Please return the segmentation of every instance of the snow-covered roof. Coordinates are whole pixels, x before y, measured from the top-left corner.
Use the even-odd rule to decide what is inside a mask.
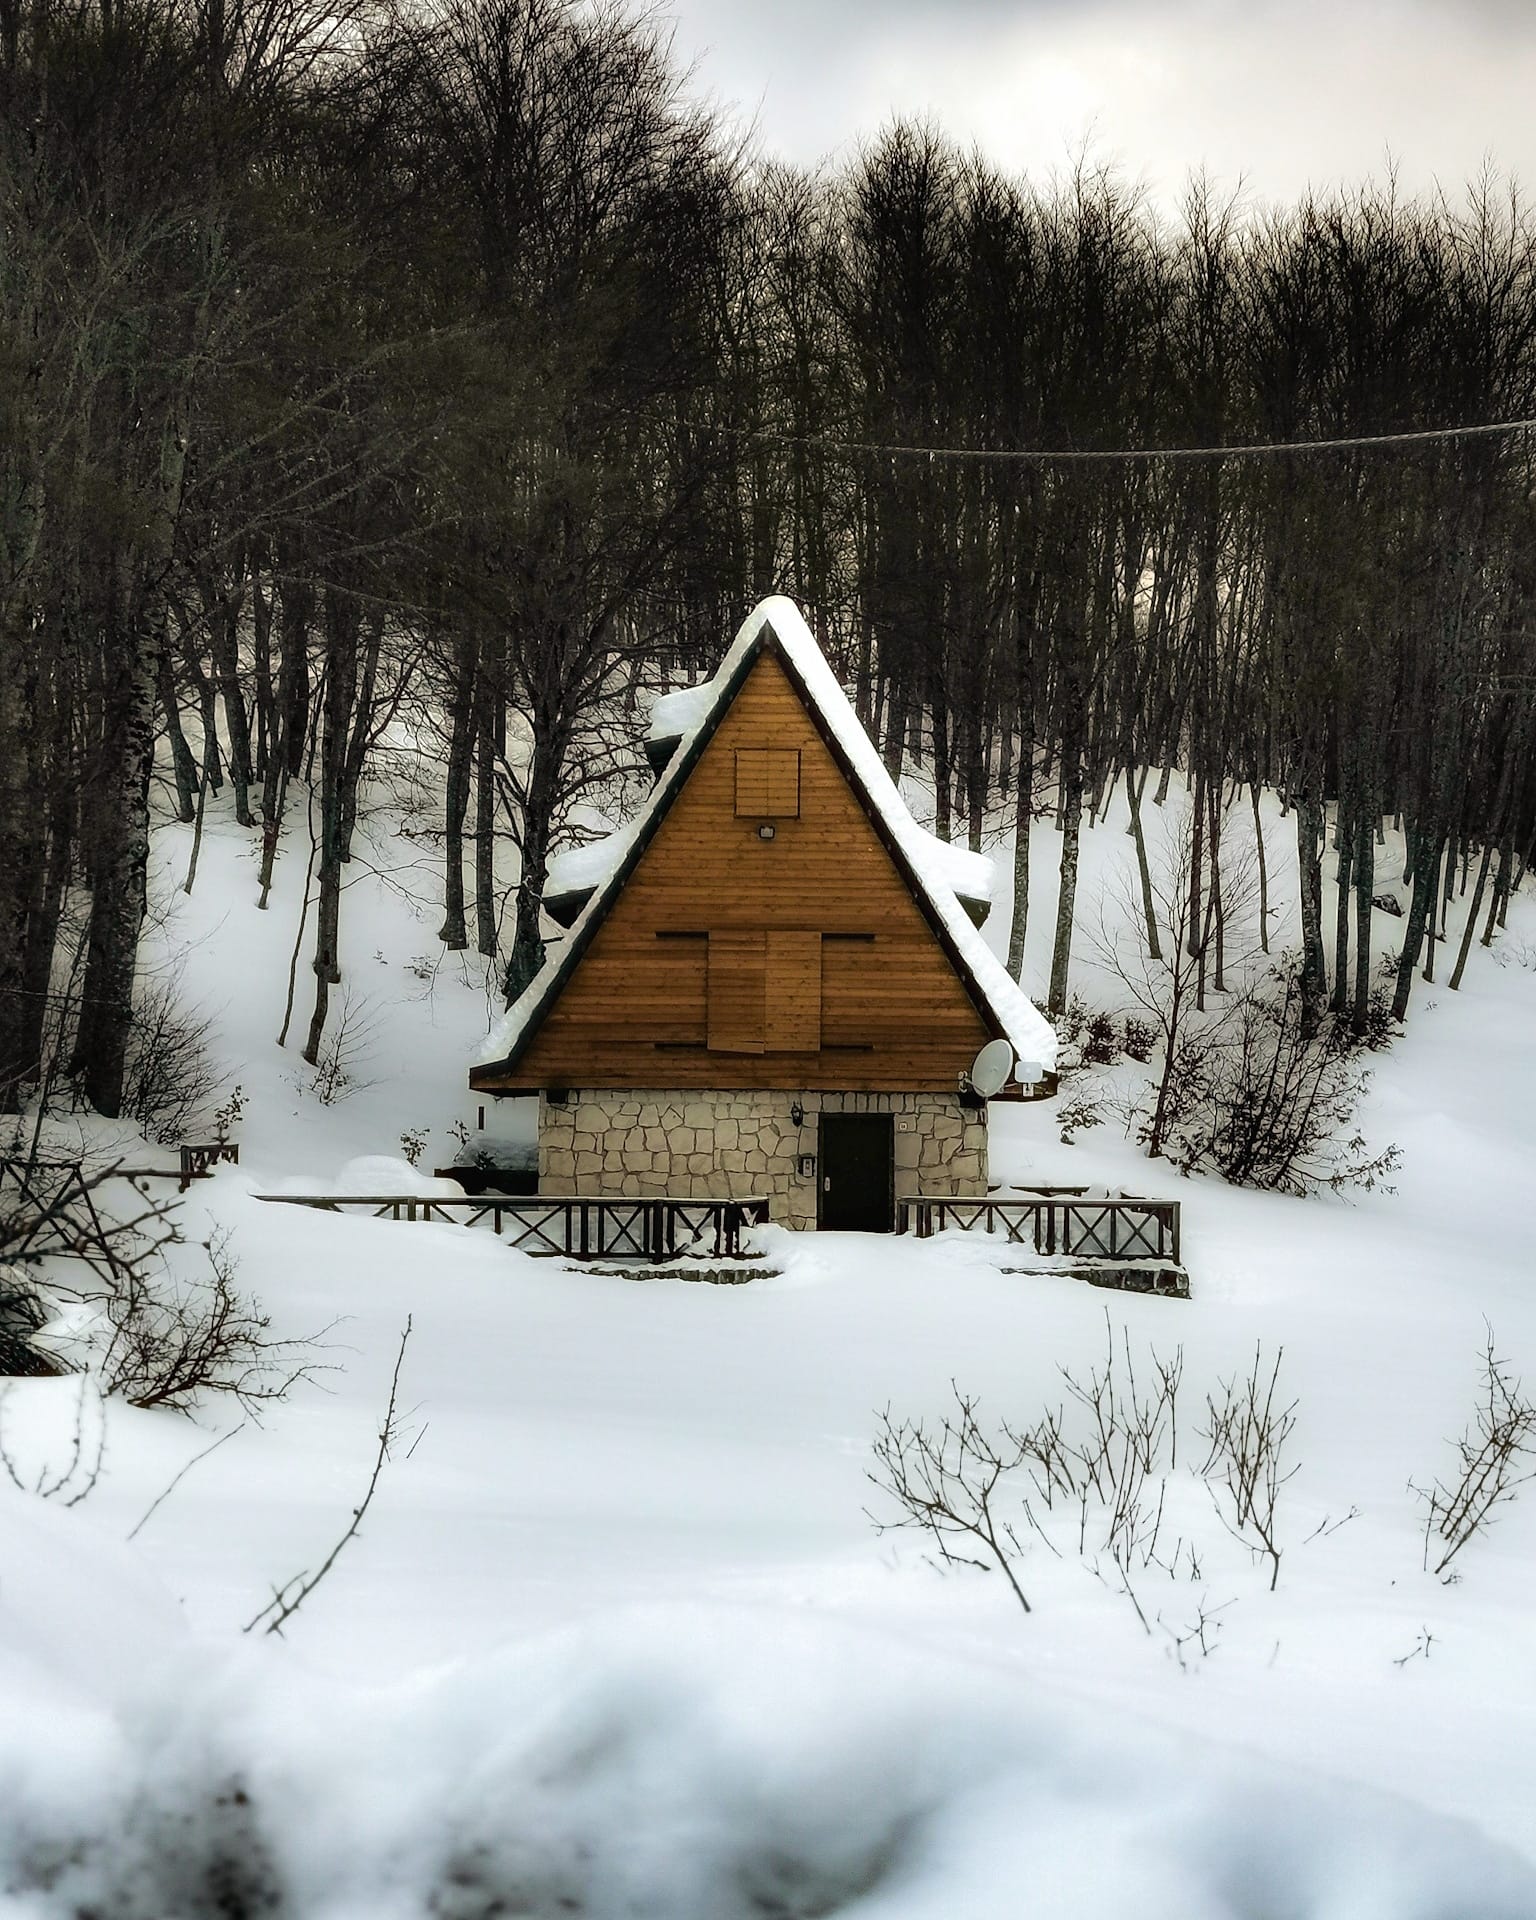
[[[659,696],[652,704],[648,737],[653,743],[678,739],[694,730],[709,708],[719,673],[698,685],[673,690]]]
[[[620,862],[634,838],[638,821],[632,820],[616,831],[586,844],[566,848],[549,860],[546,877],[546,894],[551,895],[568,894],[593,889],[600,885]]]
[[[1049,1069],[1055,1061],[1056,1034],[986,944],[957,897],[991,898],[991,863],[986,857],[935,839],[915,821],[799,610],[790,599],[778,595],[762,601],[747,618],[712,680],[662,696],[653,711],[651,738],[668,740],[681,727],[680,743],[638,815],[620,833],[560,857],[589,856],[580,873],[604,867],[568,938],[552,950],[539,974],[490,1031],[481,1047],[480,1062],[488,1067],[507,1061],[541,1018],[565,974],[585,947],[585,936],[600,922],[638,853],[691,770],[700,738],[710,733],[733,698],[752,657],[771,636],[839,750],[869,810],[907,865],[957,962],[1019,1059]],[[573,892],[587,880],[572,882],[561,865],[560,889]]]

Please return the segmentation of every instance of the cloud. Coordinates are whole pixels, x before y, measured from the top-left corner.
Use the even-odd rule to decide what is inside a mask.
[[[677,10],[679,50],[699,54],[702,83],[756,116],[765,147],[803,162],[850,148],[896,114],[932,114],[962,145],[975,141],[1002,164],[1040,178],[1067,165],[1083,144],[1145,178],[1158,201],[1174,205],[1191,170],[1204,167],[1226,184],[1245,179],[1255,198],[1291,199],[1308,187],[1381,176],[1394,155],[1405,189],[1459,188],[1489,159],[1536,184],[1536,11],[1527,0],[1062,0],[882,0],[880,5],[787,0],[772,10],[720,0],[683,0]]]

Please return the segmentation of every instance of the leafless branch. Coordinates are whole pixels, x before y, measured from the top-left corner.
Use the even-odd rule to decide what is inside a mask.
[[[397,1410],[400,1375],[407,1346],[412,1330],[412,1316],[408,1316],[401,1334],[391,1379],[388,1401],[379,1432],[377,1452],[363,1498],[353,1512],[350,1523],[313,1574],[306,1572],[294,1576],[273,1591],[273,1597],[242,1629],[248,1633],[264,1622],[265,1633],[278,1633],[331,1571],[344,1548],[356,1537],[378,1487],[382,1471],[400,1434]]]

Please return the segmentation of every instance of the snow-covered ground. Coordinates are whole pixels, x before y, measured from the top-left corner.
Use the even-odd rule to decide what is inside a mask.
[[[424,1129],[424,1169],[452,1158],[451,1123],[476,1118],[463,1073],[488,1017],[483,979],[437,952],[429,883],[379,823],[344,901],[344,963],[364,1041],[342,1099],[321,1103],[292,1044],[276,1050],[301,870],[289,855],[269,914],[255,911],[254,845],[215,819],[196,884],[164,932],[245,1096],[241,1159],[188,1196],[188,1226],[230,1232],[240,1277],[286,1336],[324,1328],[329,1370],[201,1461],[128,1546],[125,1537],[176,1473],[240,1416],[221,1405],[188,1419],[109,1405],[102,1480],[75,1510],[0,1489],[0,1915],[61,1916],[584,1914],[694,1920],[833,1914],[876,1920],[1032,1915],[1337,1920],[1536,1914],[1536,1500],[1515,1504],[1459,1557],[1452,1585],[1424,1573],[1419,1485],[1445,1473],[1473,1407],[1486,1320],[1509,1358],[1536,1377],[1536,1299],[1525,1220],[1536,1086],[1536,906],[1521,898],[1494,954],[1476,948],[1463,992],[1420,987],[1407,1036],[1377,1063],[1364,1129],[1403,1150],[1393,1192],[1297,1201],[1179,1180],[1102,1127],[1060,1144],[1049,1105],[994,1110],[994,1178],[1115,1185],[1182,1199],[1190,1303],[1101,1293],[1061,1276],[1007,1274],[1007,1250],[982,1238],[770,1237],[777,1278],[734,1289],[600,1277],[517,1255],[485,1233],[318,1214],[254,1198],[285,1187],[329,1190]],[[1166,1523],[1201,1565],[1137,1581],[1146,1626],[1105,1567],[1038,1541],[1021,1558],[1027,1617],[995,1573],[935,1571],[914,1535],[873,1530],[888,1505],[866,1476],[879,1415],[942,1416],[956,1383],[994,1414],[1032,1421],[1103,1355],[1107,1325],[1139,1361],[1182,1347],[1188,1435],[1209,1389],[1281,1349],[1299,1471],[1281,1495],[1283,1562],[1275,1593],[1181,1463]],[[364,1489],[406,1316],[402,1395],[413,1446],[396,1451],[359,1537],[279,1639],[240,1635],[275,1584],[324,1557]],[[63,1456],[78,1387],[51,1380],[6,1389],[4,1438],[23,1475]],[[1055,835],[1036,838],[1030,985],[1043,983],[1054,895]],[[1117,818],[1087,834],[1081,897],[1090,908],[1129,846]],[[186,845],[170,828],[157,852],[179,874]],[[1186,1637],[1205,1607],[1210,1655]],[[1085,997],[1114,1000],[1084,965]],[[1001,946],[1006,886],[987,933]]]

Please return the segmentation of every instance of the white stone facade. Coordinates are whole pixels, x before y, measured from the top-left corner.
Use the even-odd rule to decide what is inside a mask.
[[[987,1190],[987,1113],[963,1108],[957,1096],[937,1093],[857,1093],[652,1089],[580,1090],[558,1103],[539,1095],[539,1181],[542,1194],[581,1196],[769,1197],[774,1221],[795,1228],[815,1228],[817,1215],[817,1177],[799,1173],[801,1156],[816,1157],[818,1113],[891,1113],[894,1117],[895,1198],[917,1194],[979,1196]],[[798,1104],[805,1116],[797,1126],[790,1110]]]

